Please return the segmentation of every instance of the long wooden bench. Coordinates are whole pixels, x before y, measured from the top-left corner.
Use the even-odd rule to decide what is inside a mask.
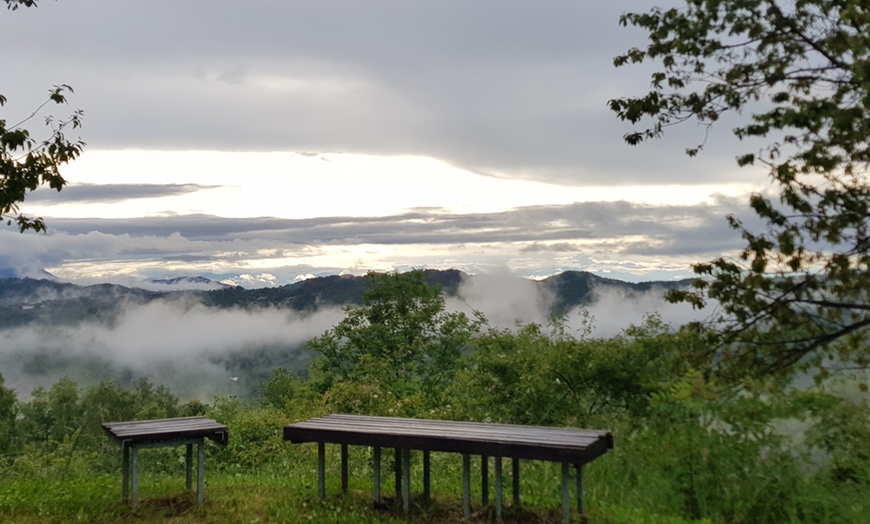
[[[127,499],[132,482],[131,507],[136,510],[138,503],[138,450],[142,448],[186,445],[186,487],[189,492],[192,488],[192,466],[193,444],[197,445],[198,457],[197,500],[202,504],[204,496],[204,441],[207,437],[222,446],[227,446],[229,435],[226,426],[206,417],[181,417],[175,418],[103,423],[102,427],[110,437],[122,444],[122,496]],[[132,480],[130,473],[132,462]]]
[[[483,503],[487,505],[488,489],[488,457],[495,457],[496,516],[500,521],[502,513],[502,458],[511,458],[513,462],[513,488],[514,504],[519,504],[519,459],[525,459],[558,462],[562,464],[562,498],[563,520],[570,522],[570,503],[569,482],[570,466],[575,466],[578,510],[582,515],[582,469],[584,465],[605,453],[614,446],[610,432],[583,429],[418,419],[338,414],[334,414],[284,426],[284,439],[295,443],[318,442],[318,490],[321,497],[325,497],[325,443],[341,444],[342,470],[342,490],[347,490],[347,445],[372,446],[374,454],[374,497],[376,502],[380,502],[380,456],[382,447],[396,448],[396,484],[397,498],[401,497],[404,511],[408,511],[410,502],[410,450],[423,450],[424,498],[429,496],[429,452],[457,452],[463,455],[463,510],[466,517],[470,516],[470,455],[481,455],[481,464]]]

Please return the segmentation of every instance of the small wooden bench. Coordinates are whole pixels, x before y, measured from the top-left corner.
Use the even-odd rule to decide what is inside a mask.
[[[577,510],[582,514],[582,466],[613,448],[613,438],[609,432],[583,429],[450,421],[338,414],[334,414],[284,426],[284,439],[295,443],[318,442],[318,490],[321,497],[325,497],[325,443],[341,444],[341,483],[343,491],[347,489],[347,445],[372,446],[374,454],[373,473],[375,502],[380,502],[380,459],[382,447],[396,448],[396,483],[397,499],[401,496],[404,511],[408,512],[410,501],[409,486],[410,450],[423,450],[424,497],[428,497],[430,484],[429,455],[431,451],[460,453],[463,457],[463,510],[466,518],[470,517],[470,455],[481,455],[481,464],[483,504],[488,502],[488,457],[495,457],[496,505],[496,517],[501,521],[502,511],[502,458],[507,457],[513,459],[513,503],[519,505],[519,459],[526,459],[558,462],[562,464],[562,498],[563,520],[569,523],[571,514],[569,484],[570,465],[576,467]]]
[[[130,485],[132,481],[132,492],[131,505],[134,510],[138,507],[138,450],[143,448],[186,445],[186,487],[189,492],[192,488],[192,467],[193,445],[197,444],[198,450],[197,501],[202,504],[204,497],[204,441],[207,437],[222,446],[227,446],[229,436],[226,426],[206,417],[182,417],[163,419],[104,423],[102,426],[109,436],[122,444],[122,495],[126,499],[130,492]],[[130,473],[132,462],[132,480]]]

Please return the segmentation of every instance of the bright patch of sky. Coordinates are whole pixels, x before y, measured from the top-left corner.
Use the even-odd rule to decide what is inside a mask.
[[[749,188],[746,184],[688,185],[577,186],[482,175],[430,158],[415,156],[379,156],[355,154],[319,154],[193,151],[89,151],[64,170],[71,187],[81,184],[103,185],[125,180],[157,185],[190,184],[201,186],[199,190],[180,195],[119,200],[110,202],[66,203],[62,194],[36,205],[25,206],[24,211],[32,214],[73,218],[130,218],[171,214],[208,214],[237,218],[266,216],[293,219],[333,216],[364,217],[394,215],[416,209],[427,209],[452,213],[489,213],[527,206],[564,205],[577,202],[624,201],[655,205],[690,205],[711,202],[714,194],[733,196],[744,194]]]

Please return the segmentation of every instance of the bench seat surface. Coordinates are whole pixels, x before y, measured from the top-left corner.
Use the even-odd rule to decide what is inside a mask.
[[[176,418],[103,423],[102,426],[109,436],[118,441],[125,441],[135,443],[156,442],[206,437],[223,446],[228,444],[228,431],[226,426],[206,417],[180,417]]]
[[[334,414],[288,425],[284,429],[284,439],[293,442],[321,442],[463,453],[481,455],[509,457],[583,464],[603,454],[614,446],[611,433],[604,431],[568,428],[419,419],[339,414]]]

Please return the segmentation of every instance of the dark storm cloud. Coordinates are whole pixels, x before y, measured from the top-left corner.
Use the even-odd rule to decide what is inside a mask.
[[[196,184],[166,184],[162,185],[152,184],[78,184],[65,186],[61,195],[56,191],[44,188],[28,194],[27,201],[31,202],[64,204],[71,203],[111,203],[134,199],[153,198],[182,195],[216,187]]]
[[[621,137],[627,130],[605,107],[609,98],[641,94],[648,85],[648,70],[614,70],[612,57],[644,41],[640,33],[617,25],[620,12],[647,9],[651,2],[479,1],[261,1],[247,5],[225,0],[80,2],[43,3],[39,9],[5,13],[0,22],[6,46],[17,50],[7,58],[7,69],[17,71],[15,83],[0,87],[22,113],[39,102],[47,87],[63,81],[77,88],[71,103],[86,110],[84,138],[93,149],[147,148],[181,150],[200,149],[234,151],[323,151],[431,156],[481,173],[582,184],[679,183],[711,183],[734,179],[732,143],[726,131],[713,136],[703,157],[689,162],[681,152],[701,139],[703,131],[686,125],[671,139],[635,149],[624,146]]]

